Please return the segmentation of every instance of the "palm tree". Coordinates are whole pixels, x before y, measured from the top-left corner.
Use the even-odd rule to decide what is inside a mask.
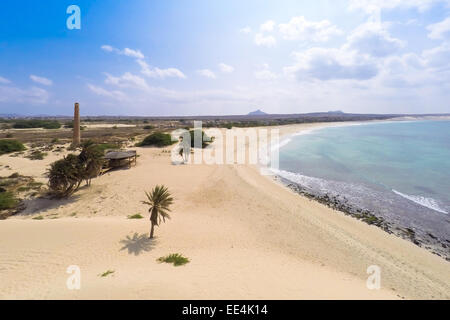
[[[83,166],[84,170],[83,175],[83,179],[85,179],[88,186],[90,186],[92,178],[94,178],[98,176],[101,170],[102,166],[104,162],[103,157],[103,152],[93,141],[89,140],[82,144],[82,150],[79,155],[79,159]]]
[[[173,199],[167,187],[157,185],[150,193],[146,192],[146,194],[148,201],[143,201],[143,203],[150,206],[149,211],[151,213],[150,218],[151,223],[150,238],[151,239],[153,238],[154,230],[154,225],[159,226],[161,219],[164,223],[166,218],[170,219],[168,212],[172,211],[168,208],[173,204]]]

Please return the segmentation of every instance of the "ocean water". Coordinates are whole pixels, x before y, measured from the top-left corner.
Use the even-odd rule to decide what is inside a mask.
[[[345,198],[353,205],[376,212],[392,221],[398,222],[402,225],[425,230],[449,239],[450,231],[450,121],[428,121],[398,122],[392,121],[358,125],[331,127],[314,130],[306,134],[293,135],[280,146],[280,169],[277,173],[283,178],[299,184],[315,193],[324,194],[326,193]]]

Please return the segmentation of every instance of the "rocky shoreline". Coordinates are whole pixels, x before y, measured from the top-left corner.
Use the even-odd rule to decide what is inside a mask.
[[[358,207],[350,203],[346,197],[339,197],[328,193],[320,194],[277,175],[277,180],[281,181],[286,186],[298,194],[307,198],[318,202],[338,211],[342,212],[346,215],[351,216],[368,224],[376,226],[388,233],[393,234],[411,242],[418,246],[423,248],[441,257],[450,262],[450,239],[442,239],[425,230],[417,230],[401,225],[395,221],[389,221],[384,217],[380,216],[377,212],[372,211]]]

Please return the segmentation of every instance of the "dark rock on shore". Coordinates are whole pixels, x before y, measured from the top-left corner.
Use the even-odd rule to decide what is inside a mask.
[[[450,261],[450,241],[447,239],[440,239],[429,232],[421,232],[420,234],[411,228],[400,225],[394,221],[388,221],[375,212],[363,208],[359,208],[354,205],[350,204],[346,197],[339,197],[328,193],[324,194],[319,194],[292,182],[288,182],[282,178],[281,179],[289,188],[300,195],[323,204],[332,209],[342,212],[347,215],[351,216],[368,224],[376,226],[388,233],[393,234],[411,242],[420,247],[422,247],[435,254],[449,261]]]

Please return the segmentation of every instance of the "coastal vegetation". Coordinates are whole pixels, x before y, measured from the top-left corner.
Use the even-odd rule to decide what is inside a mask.
[[[90,140],[82,144],[82,150],[78,157],[81,164],[82,169],[81,171],[82,179],[86,181],[87,185],[90,186],[91,184],[91,180],[99,175],[101,169],[104,162],[103,158],[104,150],[93,142]]]
[[[79,155],[70,154],[63,158],[51,164],[47,173],[49,178],[48,184],[51,192],[53,195],[59,198],[64,198],[69,196],[78,190],[82,181],[85,180],[88,186],[90,186],[92,178],[98,176],[103,163],[103,153],[101,149],[91,141],[88,141],[82,144],[82,149]]]
[[[25,147],[20,141],[16,140],[1,139],[0,142],[0,155],[15,152],[22,151],[26,149]]]
[[[176,253],[174,254],[170,254],[170,255],[158,258],[158,260],[156,261],[167,263],[171,263],[175,266],[179,266],[184,265],[190,262],[190,261],[186,256],[185,258],[182,254]]]
[[[33,197],[39,194],[41,190],[42,183],[34,181],[32,177],[27,176],[23,176],[16,172],[6,177],[0,177],[0,219],[4,219],[16,213],[24,208],[22,200],[23,197]]]
[[[64,158],[52,163],[47,173],[49,178],[48,185],[50,190],[53,195],[59,198],[67,197],[73,194],[79,187],[82,181],[82,171],[80,162],[77,156],[73,154],[69,154]]]
[[[146,194],[148,201],[143,201],[143,203],[149,205],[150,219],[151,223],[150,236],[149,238],[152,239],[154,235],[154,227],[160,225],[161,221],[165,222],[166,219],[170,219],[168,212],[171,211],[170,207],[173,203],[173,199],[167,187],[157,185],[150,193],[146,191]]]
[[[47,157],[47,153],[43,152],[39,150],[33,150],[26,158],[30,159],[31,160],[43,160],[46,155]]]
[[[128,219],[143,219],[144,217],[140,214],[135,214],[134,215],[130,215],[129,214]]]
[[[0,210],[12,209],[12,208],[16,207],[19,201],[18,200],[14,195],[12,192],[4,191],[5,192],[0,192]]]
[[[171,145],[175,143],[172,139],[170,134],[168,134],[160,132],[155,132],[146,137],[145,137],[143,141],[137,144],[137,146],[150,146],[163,147]]]
[[[108,270],[104,272],[99,275],[101,277],[107,277],[107,276],[112,274],[116,271],[112,270]]]
[[[102,152],[104,153],[108,150],[113,150],[122,148],[121,147],[121,145],[117,143],[99,143],[101,144],[96,144],[96,148]]]
[[[61,125],[58,121],[54,120],[43,120],[32,119],[28,120],[17,120],[13,123],[12,127],[16,129],[27,129],[36,128],[53,129],[57,129],[61,128]]]

